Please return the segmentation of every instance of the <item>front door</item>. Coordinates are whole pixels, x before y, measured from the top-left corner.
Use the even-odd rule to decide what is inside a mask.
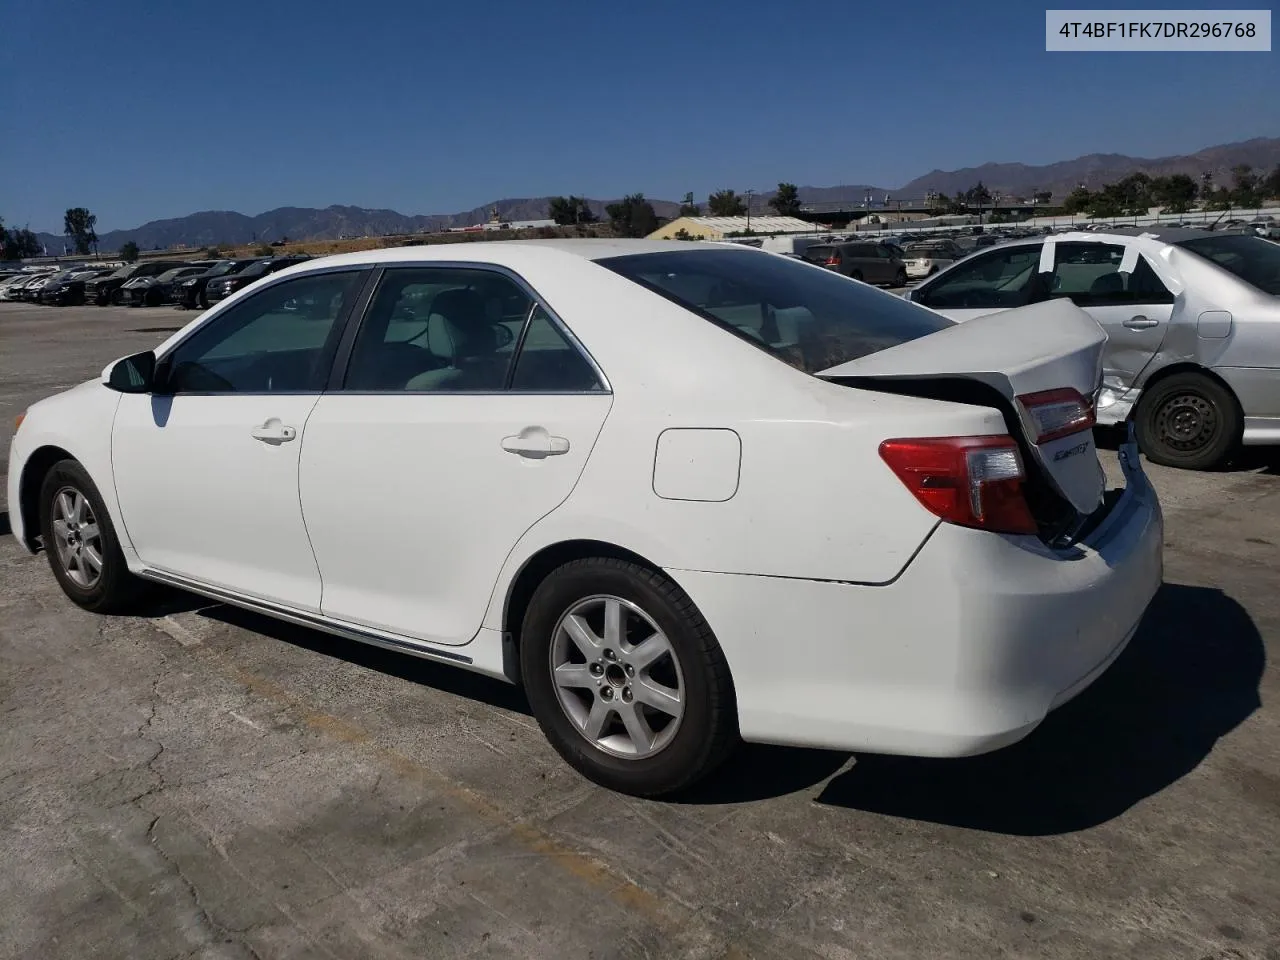
[[[162,392],[155,395],[124,394],[112,428],[112,461],[123,526],[140,559],[150,568],[268,601],[318,611],[321,582],[302,519],[297,486],[299,456],[311,414],[328,373],[336,341],[364,274],[349,271],[294,277],[272,285],[210,318],[159,359]]]
[[[613,400],[588,360],[520,284],[505,275],[481,268],[412,267],[386,270],[355,341],[341,389],[323,395],[312,414],[301,460],[301,502],[324,584],[322,610],[328,617],[434,643],[464,644],[478,631],[503,563],[524,532],[567,498],[583,469]]]
[[[955,320],[962,321],[1035,302],[1044,285],[1038,272],[1042,243],[1028,243],[998,249],[972,257],[920,285],[911,292],[910,299]]]
[[[1057,244],[1050,296],[1069,298],[1097,320],[1108,335],[1108,344],[1104,356],[1103,386],[1107,391],[1118,395],[1131,388],[1147,365],[1159,350],[1167,334],[1175,297],[1162,283],[1143,255],[1138,255],[1130,272],[1120,272],[1126,248],[1118,243],[1068,242]]]

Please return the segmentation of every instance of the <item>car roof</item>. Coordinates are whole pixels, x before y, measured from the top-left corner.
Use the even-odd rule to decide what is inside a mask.
[[[315,258],[301,262],[289,270],[299,272],[350,265],[354,266],[432,261],[453,262],[491,262],[516,267],[522,263],[545,262],[548,255],[591,261],[620,256],[649,253],[692,252],[730,249],[755,250],[742,244],[613,238],[609,239],[569,239],[480,241],[377,249]]]

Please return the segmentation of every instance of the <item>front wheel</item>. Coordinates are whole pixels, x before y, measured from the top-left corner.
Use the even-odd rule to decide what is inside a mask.
[[[736,706],[727,664],[711,629],[687,595],[663,574],[627,561],[596,557],[569,562],[553,571],[536,589],[523,620],[520,647],[521,671],[530,705],[545,735],[562,757],[586,777],[608,788],[639,796],[657,796],[681,791],[708,774],[728,756],[737,740]]]
[[[1239,405],[1231,393],[1217,381],[1204,374],[1189,372],[1168,377],[1142,393],[1135,416],[1136,436],[1140,450],[1154,463],[1186,469],[1207,470],[1222,465],[1234,450],[1243,426]]]
[[[894,286],[899,287],[903,287],[907,285],[908,281],[906,270],[899,270],[895,277]]]
[[[39,518],[43,543],[51,569],[66,595],[79,606],[97,613],[119,612],[131,606],[143,592],[143,583],[129,572],[113,525],[97,488],[79,461],[68,459],[56,463],[44,478],[40,491]]]

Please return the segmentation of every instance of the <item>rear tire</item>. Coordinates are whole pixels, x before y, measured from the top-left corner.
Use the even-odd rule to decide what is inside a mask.
[[[146,584],[129,572],[111,519],[98,489],[81,464],[67,458],[55,464],[44,477],[39,494],[39,526],[45,550],[52,572],[66,595],[79,606],[96,613],[116,613],[132,608],[146,593]]]
[[[1222,465],[1235,450],[1243,428],[1243,419],[1238,403],[1230,391],[1211,377],[1188,371],[1170,376],[1142,393],[1134,419],[1139,448],[1153,463],[1190,470],[1208,470]]]
[[[850,273],[850,278],[857,281],[863,281],[863,276],[860,271],[855,270]]]
[[[610,789],[637,796],[659,796],[681,791],[712,772],[731,752],[737,741],[737,710],[728,665],[711,630],[691,600],[673,581],[658,572],[621,559],[594,557],[568,562],[550,573],[536,589],[524,616],[520,641],[521,673],[530,705],[543,732],[562,758],[587,778]]]

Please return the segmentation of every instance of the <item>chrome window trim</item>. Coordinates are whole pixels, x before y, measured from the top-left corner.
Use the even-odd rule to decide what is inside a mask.
[[[325,392],[347,395],[405,396],[478,395],[546,396],[551,395],[592,396],[613,395],[612,385],[603,369],[583,343],[549,304],[525,278],[509,267],[486,261],[463,261],[430,260],[378,262],[367,266],[379,272],[377,282],[360,316],[350,318],[356,326],[355,337],[359,336],[377,292],[388,272],[403,269],[473,270],[499,274],[512,281],[528,295],[532,302],[523,322],[513,353],[513,362],[504,383],[510,383],[518,364],[519,354],[535,308],[541,307],[555,328],[589,365],[602,388],[596,391],[513,391],[506,388],[486,391],[413,391],[397,390],[375,391],[349,391],[343,388]]]

